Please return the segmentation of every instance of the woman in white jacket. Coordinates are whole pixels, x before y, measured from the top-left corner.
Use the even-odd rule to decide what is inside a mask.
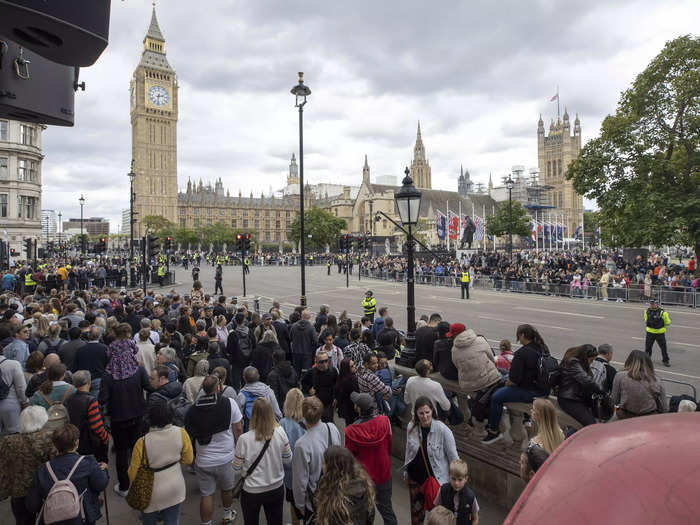
[[[235,455],[233,466],[234,473],[245,477],[240,499],[245,525],[255,525],[259,523],[260,508],[263,507],[267,525],[283,525],[283,508],[285,495],[284,484],[284,465],[292,462],[292,453],[286,433],[278,424],[271,405],[265,398],[259,398],[252,405],[249,431],[241,435],[236,442]],[[255,469],[249,473],[247,472],[261,454],[261,458]]]

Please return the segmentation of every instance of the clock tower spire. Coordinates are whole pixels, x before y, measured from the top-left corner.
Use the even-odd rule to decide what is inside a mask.
[[[147,216],[161,216],[176,224],[177,218],[177,131],[178,109],[178,85],[175,71],[170,65],[166,56],[166,42],[157,19],[154,1],[151,20],[144,38],[141,58],[133,74],[130,86],[132,138],[132,156],[134,160],[135,234],[140,237],[146,234],[143,222]]]

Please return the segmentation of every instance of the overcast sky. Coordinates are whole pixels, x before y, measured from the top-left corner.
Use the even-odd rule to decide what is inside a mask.
[[[700,1],[549,0],[467,1],[324,1],[160,0],[157,5],[158,20],[167,43],[167,57],[179,78],[178,181],[182,189],[189,179],[208,181],[220,177],[232,194],[267,191],[284,186],[290,155],[298,150],[298,115],[290,92],[300,70],[312,92],[305,110],[305,178],[309,181],[360,185],[364,155],[368,155],[372,175],[399,174],[411,160],[418,119],[432,170],[433,188],[456,190],[460,164],[470,171],[473,181],[486,183],[491,172],[495,183],[516,164],[532,167],[537,165],[536,124],[541,112],[546,124],[557,114],[556,102],[549,102],[559,84],[561,110],[579,114],[584,142],[597,135],[603,117],[615,111],[619,95],[671,38],[698,31]],[[128,207],[128,173],[131,157],[129,82],[140,57],[152,10],[150,0],[113,1],[109,45],[95,65],[80,72],[88,90],[76,93],[76,125],[72,128],[50,127],[43,133],[43,208],[61,211],[64,217],[79,216],[79,194],[86,195],[85,216],[108,216],[116,233],[122,209]]]

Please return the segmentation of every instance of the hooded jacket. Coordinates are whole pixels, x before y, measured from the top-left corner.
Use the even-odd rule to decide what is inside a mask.
[[[377,415],[366,421],[359,420],[345,428],[345,445],[365,468],[376,486],[389,480],[391,476],[391,457],[392,441],[391,426],[388,418],[383,415]]]
[[[349,501],[349,509],[352,520],[352,525],[370,525],[374,523],[375,513],[375,507],[369,508],[368,501],[368,493],[366,485],[364,481],[360,479],[354,479],[349,484],[346,490],[346,495]]]
[[[499,381],[501,376],[496,367],[493,353],[486,339],[478,335],[471,329],[467,329],[454,338],[452,350],[452,360],[458,371],[460,388],[472,392],[481,390]]]
[[[290,362],[285,360],[278,363],[269,373],[266,381],[273,391],[279,406],[283,406],[287,394],[289,390],[297,385],[298,380],[296,371],[292,366]]]
[[[276,398],[271,388],[266,384],[260,381],[258,381],[244,385],[236,399],[242,414],[245,414],[246,397],[244,391],[251,393],[255,398],[263,398],[270,402],[275,416],[278,421],[283,417]]]
[[[292,347],[292,353],[297,355],[302,354],[313,356],[316,348],[317,338],[316,332],[312,324],[307,320],[299,320],[290,328],[290,336]]]

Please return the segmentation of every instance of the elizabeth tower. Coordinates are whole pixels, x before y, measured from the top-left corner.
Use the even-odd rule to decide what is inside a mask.
[[[141,59],[133,74],[130,86],[131,123],[132,127],[132,156],[134,160],[135,235],[142,236],[147,234],[141,223],[146,216],[161,216],[176,224],[177,218],[177,144],[178,88],[176,74],[166,59],[165,41],[158,24],[154,6],[149,28],[143,42],[144,46]]]

